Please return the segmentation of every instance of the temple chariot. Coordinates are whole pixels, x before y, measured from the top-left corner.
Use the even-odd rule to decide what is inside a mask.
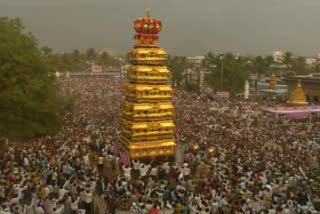
[[[136,32],[134,37],[136,42],[135,46],[128,54],[128,59],[131,64],[127,72],[127,82],[124,88],[123,92],[125,96],[125,100],[122,106],[121,130],[120,143],[120,150],[127,153],[128,156],[133,159],[138,158],[152,158],[160,156],[173,156],[175,149],[175,142],[173,136],[175,130],[175,126],[172,119],[174,115],[174,108],[172,102],[173,91],[168,81],[171,77],[171,73],[165,65],[165,61],[168,56],[164,49],[155,45],[159,38],[157,34],[162,30],[162,25],[161,20],[150,17],[150,10],[147,10],[147,17],[137,19],[134,23],[134,28]]]

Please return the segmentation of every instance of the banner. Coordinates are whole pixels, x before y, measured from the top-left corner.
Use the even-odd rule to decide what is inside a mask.
[[[92,72],[95,73],[102,73],[102,66],[96,65],[92,65]]]
[[[230,92],[226,91],[219,91],[215,94],[219,97],[224,98],[229,98],[230,94]]]

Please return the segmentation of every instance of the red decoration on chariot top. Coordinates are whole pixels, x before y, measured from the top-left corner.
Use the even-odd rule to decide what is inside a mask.
[[[162,29],[162,24],[160,20],[159,19],[151,18],[150,13],[150,9],[148,9],[147,12],[147,17],[137,19],[134,23],[134,28],[136,32],[136,33],[135,37],[134,37],[138,44],[147,45],[153,45],[157,42],[159,38],[157,35]]]

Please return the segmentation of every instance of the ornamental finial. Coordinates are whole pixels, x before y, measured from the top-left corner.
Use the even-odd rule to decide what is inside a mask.
[[[151,17],[150,14],[151,11],[149,7],[146,11],[147,15],[147,18],[150,18]]]

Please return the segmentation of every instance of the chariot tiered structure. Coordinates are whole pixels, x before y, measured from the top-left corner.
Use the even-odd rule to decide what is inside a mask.
[[[273,72],[270,79],[269,89],[273,90],[277,89],[277,81],[276,76]]]
[[[128,54],[128,59],[131,65],[127,72],[127,82],[124,88],[125,101],[122,106],[120,149],[123,151],[127,151],[130,158],[140,158],[162,156],[170,156],[174,154],[175,146],[173,135],[175,130],[175,126],[173,122],[174,108],[172,102],[173,91],[168,81],[171,77],[171,73],[165,65],[165,61],[168,56],[164,49],[157,47],[156,44],[159,38],[157,34],[162,30],[162,24],[160,20],[150,17],[150,11],[147,11],[147,17],[137,19],[134,23],[136,45]]]

